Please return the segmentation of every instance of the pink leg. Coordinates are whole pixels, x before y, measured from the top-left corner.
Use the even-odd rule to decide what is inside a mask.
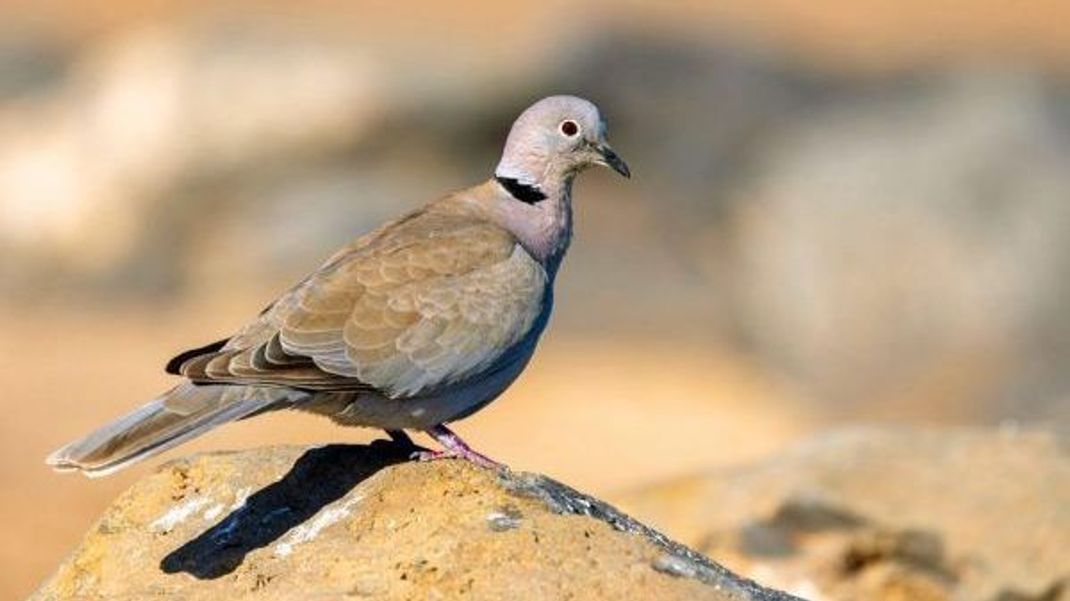
[[[481,466],[491,468],[500,468],[505,466],[479,453],[471,448],[456,434],[444,425],[438,425],[424,431],[443,446],[445,450],[421,452],[416,455],[418,460],[423,461],[454,457],[464,459]]]

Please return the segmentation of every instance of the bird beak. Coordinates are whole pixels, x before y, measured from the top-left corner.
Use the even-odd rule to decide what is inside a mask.
[[[600,163],[611,168],[625,178],[630,178],[631,174],[630,169],[622,158],[610,147],[606,144],[599,144],[594,148],[601,158]]]

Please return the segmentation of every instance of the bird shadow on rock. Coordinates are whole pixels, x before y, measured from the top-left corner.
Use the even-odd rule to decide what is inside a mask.
[[[315,515],[320,509],[344,496],[357,485],[382,469],[408,460],[415,451],[423,450],[402,437],[393,441],[378,440],[368,445],[331,445],[309,450],[302,455],[281,479],[250,495],[243,506],[235,510],[215,525],[169,554],[160,563],[161,570],[169,574],[185,572],[199,579],[215,579],[229,574],[241,565],[248,553],[271,544],[287,532]]]

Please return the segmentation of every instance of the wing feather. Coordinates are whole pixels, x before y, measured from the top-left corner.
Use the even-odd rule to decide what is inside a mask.
[[[344,390],[372,387],[392,397],[411,396],[469,377],[486,368],[529,332],[541,312],[547,276],[543,268],[522,249],[508,232],[488,222],[469,216],[432,211],[410,216],[354,242],[269,307],[258,319],[219,347],[206,347],[204,354],[186,353],[178,371],[195,381],[289,386],[322,390]]]

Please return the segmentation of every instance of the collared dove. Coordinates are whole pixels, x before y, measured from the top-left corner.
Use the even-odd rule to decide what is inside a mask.
[[[166,370],[186,380],[148,404],[51,454],[46,462],[60,470],[76,470],[90,476],[105,475],[170,448],[222,424],[273,410],[293,408],[325,415],[340,424],[381,428],[402,440],[406,429],[424,430],[446,450],[422,454],[421,458],[458,457],[486,465],[498,465],[467,445],[445,425],[468,416],[498,397],[525,368],[547,323],[552,307],[554,280],[572,234],[571,191],[574,176],[591,165],[604,165],[629,178],[628,166],[607,144],[605,126],[594,104],[573,96],[552,96],[532,104],[513,124],[493,178],[473,187],[444,196],[351,242],[263,311],[257,319],[227,339],[180,354],[169,362]]]

